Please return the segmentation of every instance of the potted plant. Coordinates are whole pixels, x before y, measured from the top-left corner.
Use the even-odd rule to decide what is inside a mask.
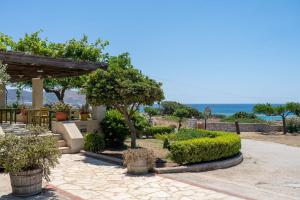
[[[56,120],[59,121],[64,121],[68,119],[68,115],[71,109],[71,106],[62,102],[58,102],[52,105],[52,110],[55,112],[56,116]]]
[[[135,175],[145,174],[149,172],[149,170],[153,169],[155,159],[153,151],[143,148],[138,148],[136,149],[129,149],[125,151],[123,155],[124,161],[124,165],[128,166],[127,167],[127,172],[131,174],[137,174]]]
[[[49,182],[50,168],[54,167],[58,162],[58,158],[61,156],[57,147],[57,140],[52,136],[37,136],[33,135],[25,136],[17,136],[12,134],[8,134],[4,136],[0,136],[0,165],[3,166],[5,172],[9,173],[11,182],[12,190],[13,195],[18,196],[29,196],[37,194],[41,192],[42,188],[42,180],[43,176]]]
[[[89,117],[88,104],[86,104],[81,107],[80,115],[80,119],[83,121],[87,121],[88,117]]]

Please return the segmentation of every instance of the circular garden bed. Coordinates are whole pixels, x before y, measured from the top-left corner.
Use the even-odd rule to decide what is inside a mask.
[[[241,140],[238,134],[232,133],[216,131],[198,130],[188,129],[184,129],[177,133],[165,134],[157,134],[155,137],[164,141],[164,146],[170,150],[169,158],[177,163],[181,164],[190,164],[211,161],[222,159],[240,154],[241,144]]]

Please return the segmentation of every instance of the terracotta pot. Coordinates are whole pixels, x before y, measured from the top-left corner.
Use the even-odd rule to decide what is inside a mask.
[[[149,170],[149,168],[147,164],[147,160],[144,158],[140,157],[138,158],[133,162],[127,164],[127,172],[130,174],[140,175],[143,174],[147,174]]]
[[[64,112],[56,112],[56,120],[59,121],[66,121],[68,118],[68,114]]]
[[[34,170],[24,171],[19,173],[15,175],[10,174],[12,192],[14,196],[18,196],[25,197],[35,195],[41,193],[42,189],[42,169],[36,169]]]
[[[89,116],[89,114],[87,113],[82,113],[84,114],[80,114],[80,117],[81,121],[87,121]]]

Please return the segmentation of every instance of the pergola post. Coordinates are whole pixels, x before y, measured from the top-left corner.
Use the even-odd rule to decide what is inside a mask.
[[[6,87],[4,83],[0,83],[0,108],[5,108],[6,106]]]
[[[42,107],[43,107],[43,79],[41,78],[33,78],[32,81],[32,104],[33,108],[38,109]]]

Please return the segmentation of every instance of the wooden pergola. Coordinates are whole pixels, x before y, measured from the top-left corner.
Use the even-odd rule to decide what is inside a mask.
[[[57,58],[42,56],[33,55],[19,52],[5,51],[0,51],[0,60],[3,64],[7,64],[7,71],[11,78],[11,82],[29,81],[35,78],[58,78],[78,76],[89,73],[99,68],[106,69],[108,64],[104,63],[94,63],[90,62],[76,61],[64,58]]]
[[[55,78],[72,77],[87,74],[99,68],[106,69],[108,65],[106,63],[96,62],[91,62],[75,61],[70,59],[62,58],[57,58],[42,56],[33,55],[19,52],[7,51],[0,51],[0,63],[7,65],[7,71],[10,76],[10,82],[32,81],[32,101],[33,107],[38,108],[43,107],[43,79],[51,78]],[[0,94],[0,107],[5,106],[5,94]],[[5,91],[5,86],[2,85],[2,91]]]

